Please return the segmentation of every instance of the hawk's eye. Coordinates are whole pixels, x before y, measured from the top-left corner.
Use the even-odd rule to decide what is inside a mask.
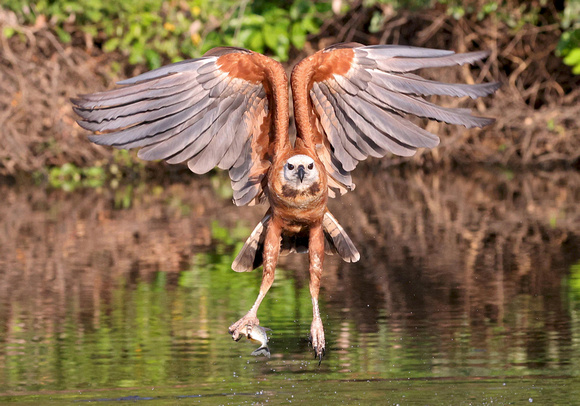
[[[312,170],[314,165],[312,164],[314,163],[310,163],[308,166],[308,169],[311,170]]]
[[[288,166],[287,164],[289,170],[293,170],[294,169],[294,165],[293,165],[289,163],[288,162]]]

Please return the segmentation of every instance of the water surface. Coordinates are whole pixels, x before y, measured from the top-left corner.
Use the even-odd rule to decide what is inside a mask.
[[[580,397],[580,179],[579,173],[521,174],[497,171],[473,170],[466,174],[448,173],[436,174],[369,171],[360,175],[356,191],[330,203],[331,210],[345,227],[362,254],[360,263],[346,264],[333,257],[326,260],[321,305],[329,352],[319,367],[307,343],[312,311],[308,289],[307,257],[295,255],[282,258],[275,283],[258,314],[262,325],[272,329],[271,359],[249,355],[257,347],[248,341],[232,342],[226,328],[250,308],[259,290],[260,272],[237,274],[229,266],[248,234],[264,213],[265,207],[235,208],[227,196],[227,179],[218,175],[177,184],[123,185],[117,188],[84,189],[71,192],[33,188],[0,187],[5,203],[0,209],[0,403],[43,404],[95,400],[103,403],[208,404],[429,404],[567,404]]]

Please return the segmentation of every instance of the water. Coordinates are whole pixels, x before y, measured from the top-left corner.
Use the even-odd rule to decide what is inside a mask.
[[[257,313],[263,326],[272,328],[271,359],[249,355],[257,346],[245,340],[235,343],[227,333],[227,327],[250,308],[258,292],[260,272],[236,274],[229,267],[241,245],[266,208],[235,208],[225,194],[228,179],[219,175],[178,184],[127,186],[66,192],[36,188],[0,187],[5,202],[0,208],[0,403],[65,404],[75,401],[159,404],[390,404],[394,405],[573,404],[580,400],[580,173],[527,174],[474,170],[465,175],[386,172],[360,174],[357,190],[332,203],[331,210],[348,231],[361,253],[361,262],[348,265],[331,256],[325,263],[321,307],[327,338],[327,355],[319,367],[307,342],[312,312],[308,288],[307,257],[295,255],[282,258],[275,284]]]

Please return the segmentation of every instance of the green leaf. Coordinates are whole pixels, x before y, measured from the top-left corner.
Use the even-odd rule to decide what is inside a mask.
[[[251,15],[243,16],[240,22],[241,26],[250,26],[248,25],[262,26],[266,22],[264,17],[259,15],[253,14]],[[232,27],[233,25],[233,21],[237,21],[236,20],[232,20]]]
[[[119,47],[120,39],[118,38],[111,38],[104,43],[102,47],[105,52],[111,52],[115,50]]]
[[[573,66],[580,64],[580,48],[576,48],[571,50],[568,54],[563,60],[566,65]]]
[[[307,17],[302,20],[302,26],[307,32],[312,34],[314,33],[318,33],[320,26],[314,17]]]
[[[283,62],[288,60],[288,57],[290,45],[289,37],[279,36],[279,43],[278,45],[275,49],[276,54],[280,60],[281,61]]]
[[[306,42],[306,31],[301,24],[297,23],[296,23],[292,25],[291,38],[292,45],[296,47],[298,49],[302,49],[304,46]]]
[[[104,18],[103,17],[102,13],[97,10],[89,10],[85,11],[85,14],[91,22],[97,22],[102,20]]]
[[[374,33],[376,33],[380,31],[383,25],[384,17],[382,12],[376,11],[375,11],[370,21],[369,26],[369,32]]]
[[[70,33],[69,33],[60,27],[58,26],[54,26],[55,30],[60,40],[64,43],[68,43],[71,41],[71,37]]]
[[[151,69],[155,69],[160,67],[162,63],[162,61],[161,56],[154,50],[149,48],[144,51],[145,57],[149,66]]]
[[[263,36],[265,44],[269,49],[275,50],[278,45],[278,35],[277,35],[275,26],[269,25],[264,25],[263,30]]]
[[[264,40],[265,36],[261,32],[257,31],[251,31],[251,33],[244,45],[248,47],[256,52],[263,53],[264,51],[264,45],[265,41]]]
[[[16,32],[14,28],[12,27],[4,27],[3,30],[3,36],[8,39],[12,37],[15,33]]]
[[[271,22],[280,22],[284,20],[288,20],[289,15],[288,11],[285,10],[280,8],[274,7],[276,8],[271,8],[262,14],[266,21]]]
[[[241,44],[247,44],[249,41],[250,36],[256,32],[257,31],[253,28],[249,28],[251,29],[241,29],[238,34],[237,41]]]
[[[144,44],[142,43],[135,43],[131,49],[130,52],[129,59],[129,63],[134,64],[141,63],[145,61],[144,54]]]

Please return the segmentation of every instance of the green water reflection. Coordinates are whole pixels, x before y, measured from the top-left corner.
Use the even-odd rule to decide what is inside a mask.
[[[308,289],[298,285],[281,270],[271,293],[264,302],[260,316],[262,323],[274,329],[271,344],[273,354],[270,360],[249,356],[254,346],[248,342],[234,343],[225,331],[241,310],[250,307],[257,293],[259,273],[232,275],[230,267],[231,255],[211,254],[196,256],[193,264],[173,281],[169,281],[166,273],[156,272],[149,281],[137,280],[134,284],[122,279],[112,290],[110,299],[92,314],[84,314],[79,302],[68,303],[63,320],[41,320],[32,318],[14,305],[11,322],[2,333],[2,392],[16,393],[111,388],[165,388],[182,384],[206,385],[211,391],[218,387],[236,392],[258,387],[260,382],[307,382],[314,376],[328,381],[332,387],[345,380],[443,378],[487,377],[498,376],[504,378],[536,375],[560,377],[577,377],[580,371],[580,293],[574,272],[564,293],[570,301],[570,326],[560,334],[546,331],[551,315],[545,312],[541,298],[519,295],[509,307],[503,326],[491,325],[481,330],[459,315],[456,319],[440,320],[448,331],[443,335],[433,335],[435,327],[425,323],[393,319],[382,312],[376,320],[376,332],[357,332],[356,323],[338,309],[323,305],[330,345],[329,354],[320,368],[312,359],[305,338],[309,327],[311,312]]]

